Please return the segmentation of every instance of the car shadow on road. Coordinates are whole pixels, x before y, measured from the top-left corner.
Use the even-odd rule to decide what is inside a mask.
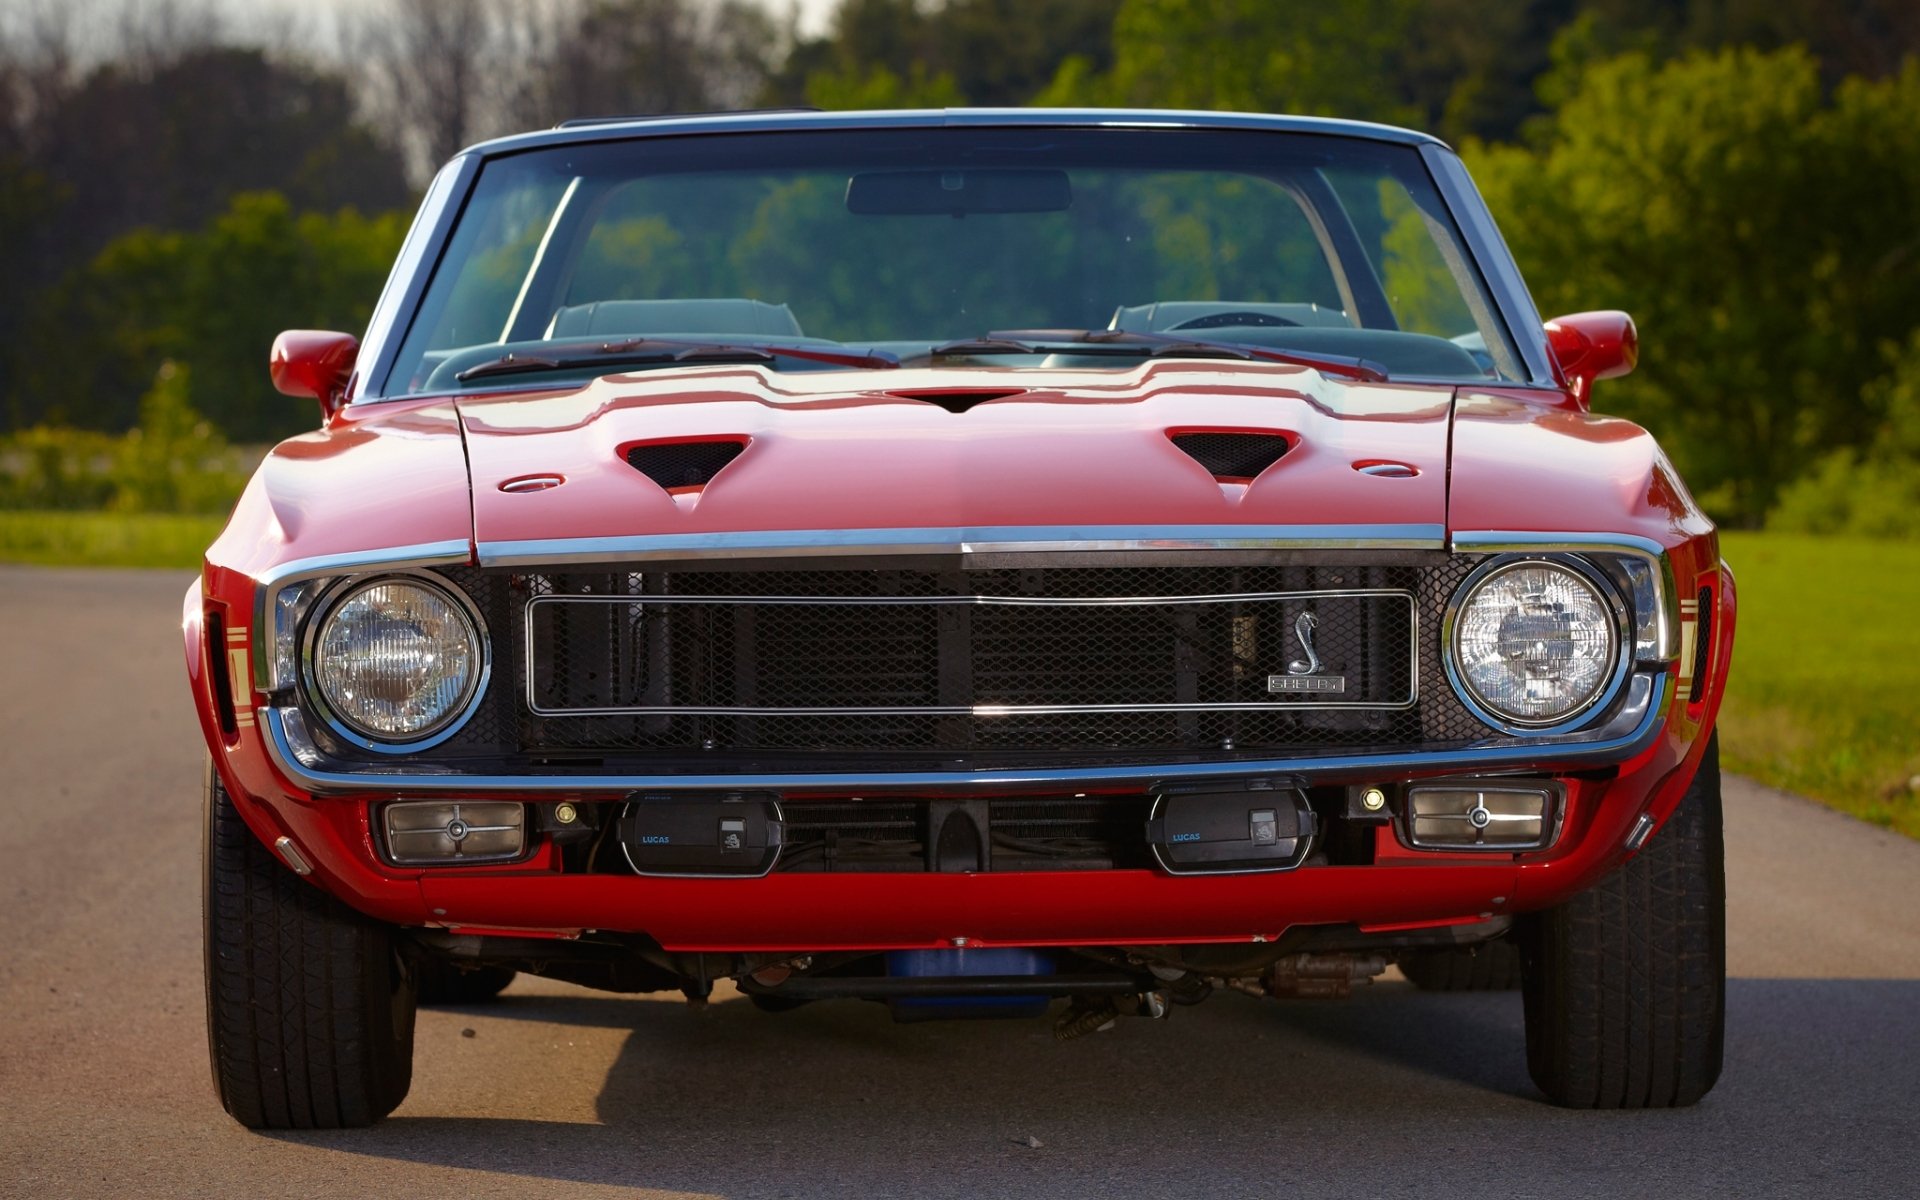
[[[547,1179],[722,1195],[971,1194],[1035,1188],[1040,1179],[1071,1180],[1087,1194],[1158,1178],[1245,1189],[1251,1171],[1346,1170],[1358,1145],[1382,1168],[1440,1170],[1423,1138],[1440,1139],[1469,1189],[1472,1151],[1532,1161],[1557,1174],[1583,1162],[1600,1182],[1647,1159],[1646,1138],[1713,1139],[1715,1172],[1734,1160],[1784,1180],[1805,1167],[1809,1144],[1823,1160],[1875,1159],[1911,1142],[1898,1128],[1920,1105],[1920,981],[1734,980],[1729,986],[1728,1068],[1719,1090],[1697,1109],[1674,1113],[1594,1114],[1552,1109],[1527,1082],[1517,994],[1424,995],[1401,983],[1376,986],[1345,1002],[1274,1002],[1227,994],[1162,1024],[1128,1019],[1112,1031],[1059,1045],[1040,1022],[893,1024],[878,1005],[837,1002],[771,1016],[736,998],[701,1009],[596,997],[511,997],[488,1016],[631,1029],[601,1087],[593,1124],[499,1118],[396,1117],[370,1131],[283,1138],[361,1155]],[[1710,1187],[1682,1155],[1657,1170]]]

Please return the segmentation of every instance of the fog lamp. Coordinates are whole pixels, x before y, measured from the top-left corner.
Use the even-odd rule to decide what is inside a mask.
[[[1552,842],[1558,815],[1559,789],[1549,784],[1415,784],[1407,790],[1406,829],[1408,842],[1419,849],[1517,851],[1542,848]]]
[[[455,862],[468,863],[517,859],[525,847],[524,805],[516,802],[445,801],[399,801],[384,805],[383,819],[388,856],[394,863],[404,865]]]

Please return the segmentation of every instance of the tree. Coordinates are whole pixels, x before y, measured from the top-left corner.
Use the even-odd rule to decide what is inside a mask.
[[[20,339],[24,323],[48,307],[48,290],[78,271],[109,242],[139,227],[163,231],[195,228],[218,214],[236,192],[268,188],[288,196],[295,208],[383,210],[407,204],[408,192],[397,157],[354,119],[354,101],[341,79],[272,60],[260,50],[192,44],[187,22],[144,38],[139,54],[76,75],[57,27],[31,57],[0,60],[0,114],[9,118],[0,124],[0,244],[7,246],[7,286],[0,294],[0,397],[12,422],[36,419],[49,404],[66,402],[42,387],[23,391],[24,364],[43,350]],[[148,363],[126,384],[136,396],[156,364]]]
[[[808,103],[830,108],[918,107],[954,104],[1019,105],[1033,102],[1068,58],[1102,71],[1111,63],[1111,29],[1121,0],[873,0],[845,0],[836,11],[830,36],[796,45],[768,85],[769,102]]]
[[[342,79],[270,60],[259,50],[216,46],[196,48],[146,74],[116,63],[99,67],[43,119],[45,148],[35,156],[39,168],[71,189],[73,200],[59,215],[61,237],[85,256],[114,236],[137,227],[192,229],[220,211],[236,191],[279,189],[301,208],[333,208],[348,204],[373,211],[406,204],[408,191],[394,155],[354,120],[353,101]]]
[[[156,363],[171,360],[193,373],[195,407],[228,436],[245,442],[281,436],[313,424],[313,412],[272,395],[266,372],[267,351],[276,332],[289,327],[363,329],[405,230],[399,213],[369,219],[348,208],[331,215],[295,212],[287,199],[275,192],[237,195],[227,210],[197,233],[141,231],[119,238],[56,289],[28,333],[34,352],[21,371],[19,424],[43,421],[116,431],[135,423],[138,399],[152,379]]]
[[[1867,443],[1881,419],[1862,387],[1882,370],[1880,350],[1920,322],[1920,62],[1881,82],[1849,81],[1827,100],[1814,58],[1798,47],[1769,54],[1743,49],[1690,55],[1662,66],[1637,53],[1587,67],[1531,144],[1521,147],[1469,145],[1469,160],[1545,312],[1618,307],[1637,315],[1645,346],[1637,375],[1598,391],[1599,404],[1657,428],[1711,508],[1749,525],[1759,523],[1784,485],[1824,451]]]
[[[1865,448],[1844,448],[1824,456],[1811,471],[1787,486],[1768,520],[1768,528],[1823,534],[1851,534],[1882,537],[1920,538],[1920,329],[1903,346],[1889,347],[1885,356],[1887,372],[1868,386],[1863,398],[1862,411],[1882,414],[1881,422]]]
[[[739,0],[697,5],[684,0],[596,0],[579,13],[574,24],[545,51],[530,107],[543,125],[571,117],[707,111],[749,107],[765,85],[779,40],[765,8]]]
[[[703,111],[748,106],[762,91],[782,42],[766,9],[751,0],[402,0],[384,9],[370,11],[347,36],[348,54],[370,67],[370,108],[400,130],[412,176],[422,183],[448,158],[475,141],[547,126],[570,117]]]
[[[1074,71],[1085,99],[1103,103],[1330,115],[1408,123],[1417,118],[1415,108],[1389,86],[1396,54],[1405,42],[1418,8],[1418,0],[1353,0],[1340,6],[1301,0],[1126,0],[1114,20],[1114,69],[1097,78],[1076,63]],[[1044,99],[1050,103],[1075,99],[1058,80]]]

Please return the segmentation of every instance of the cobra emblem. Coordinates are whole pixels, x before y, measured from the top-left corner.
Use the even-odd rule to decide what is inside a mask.
[[[1305,612],[1298,617],[1294,625],[1295,633],[1306,656],[1304,660],[1296,660],[1288,663],[1287,672],[1291,675],[1316,675],[1320,672],[1321,664],[1314,646],[1313,635],[1318,623],[1316,615],[1311,612]]]

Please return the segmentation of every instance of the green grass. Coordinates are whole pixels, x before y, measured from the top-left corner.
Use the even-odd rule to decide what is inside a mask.
[[[1870,821],[1920,839],[1920,794],[1913,786],[1920,774],[1920,569],[1920,543],[1779,534],[1723,534],[1721,551],[1737,577],[1739,612],[1730,688],[1719,722],[1725,767],[1813,798]]]
[[[147,567],[197,569],[205,550],[225,524],[224,516],[19,510],[0,510],[0,562],[52,565]]]

